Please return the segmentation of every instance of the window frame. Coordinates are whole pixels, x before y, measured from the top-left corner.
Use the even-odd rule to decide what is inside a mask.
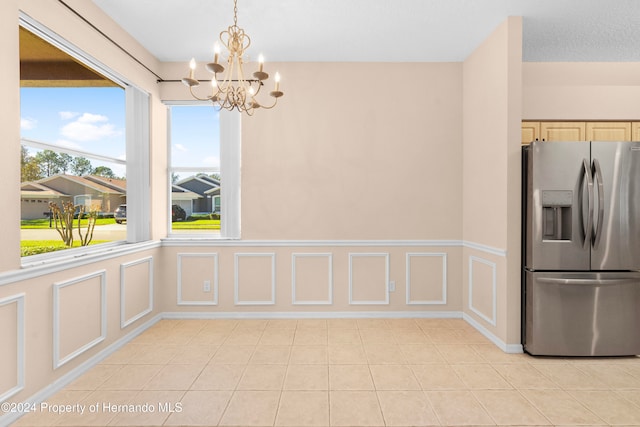
[[[241,200],[240,196],[241,168],[241,115],[235,111],[231,112],[223,109],[219,111],[220,129],[220,167],[196,167],[172,166],[172,152],[171,127],[172,123],[171,112],[171,107],[178,106],[208,106],[215,109],[208,101],[186,100],[163,101],[167,108],[167,156],[168,162],[167,177],[167,187],[168,197],[167,210],[168,214],[167,223],[167,234],[170,239],[186,239],[237,240],[241,239]],[[172,203],[171,178],[173,172],[204,172],[219,173],[225,183],[220,187],[221,225],[219,236],[204,232],[200,233],[172,233],[171,208]]]
[[[126,161],[58,146],[44,142],[20,138],[20,144],[24,140],[28,146],[39,146],[43,148],[65,153],[106,160],[126,166],[127,190],[127,200],[137,200],[127,209],[127,239],[123,240],[29,256],[21,257],[21,266],[25,267],[60,260],[64,258],[82,256],[110,250],[114,247],[130,243],[140,243],[150,240],[150,157],[150,112],[149,93],[145,91],[100,61],[23,12],[19,11],[18,26],[22,27],[120,86],[125,92],[125,133]]]

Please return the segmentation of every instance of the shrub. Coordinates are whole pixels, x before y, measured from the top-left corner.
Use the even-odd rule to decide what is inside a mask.
[[[62,250],[68,248],[65,246],[34,246],[30,247],[21,247],[21,256],[28,256],[57,251]]]

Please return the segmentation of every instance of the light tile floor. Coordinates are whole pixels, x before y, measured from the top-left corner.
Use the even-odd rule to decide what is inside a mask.
[[[457,425],[640,425],[640,358],[594,358],[582,359],[536,358],[521,354],[505,354],[462,320],[442,319],[287,319],[283,320],[162,320],[51,398],[49,405],[85,405],[85,414],[40,412],[22,417],[15,426],[407,426]]]

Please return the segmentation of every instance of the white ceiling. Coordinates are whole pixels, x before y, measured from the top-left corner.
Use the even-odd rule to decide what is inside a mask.
[[[252,45],[248,53],[253,60],[262,52],[267,61],[426,62],[462,61],[508,16],[523,16],[523,60],[531,61],[640,61],[640,1],[636,0],[238,0],[238,25],[251,37]],[[233,0],[92,0],[161,61],[186,61],[193,57],[200,61],[211,60],[213,44],[220,32],[233,23]]]

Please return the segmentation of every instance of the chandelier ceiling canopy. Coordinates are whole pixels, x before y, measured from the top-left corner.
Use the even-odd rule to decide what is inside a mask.
[[[192,57],[189,65],[190,69],[189,76],[181,80],[188,87],[191,94],[195,99],[211,101],[214,105],[221,109],[234,110],[252,115],[256,109],[261,108],[270,109],[274,107],[279,99],[283,94],[279,87],[280,83],[280,75],[276,72],[274,78],[275,83],[274,89],[268,93],[273,99],[269,105],[260,103],[257,98],[270,75],[264,71],[264,59],[261,54],[258,59],[258,70],[254,71],[251,78],[247,78],[243,67],[247,59],[244,54],[251,44],[251,40],[244,30],[237,25],[237,0],[234,0],[234,23],[225,30],[220,33],[219,40],[214,45],[214,55],[213,62],[206,64],[205,68],[213,75],[211,79],[211,95],[204,97],[196,95],[194,88],[200,85],[200,81],[195,78],[196,62]],[[219,62],[221,53],[220,43],[224,46],[228,53],[226,61],[226,68]]]

